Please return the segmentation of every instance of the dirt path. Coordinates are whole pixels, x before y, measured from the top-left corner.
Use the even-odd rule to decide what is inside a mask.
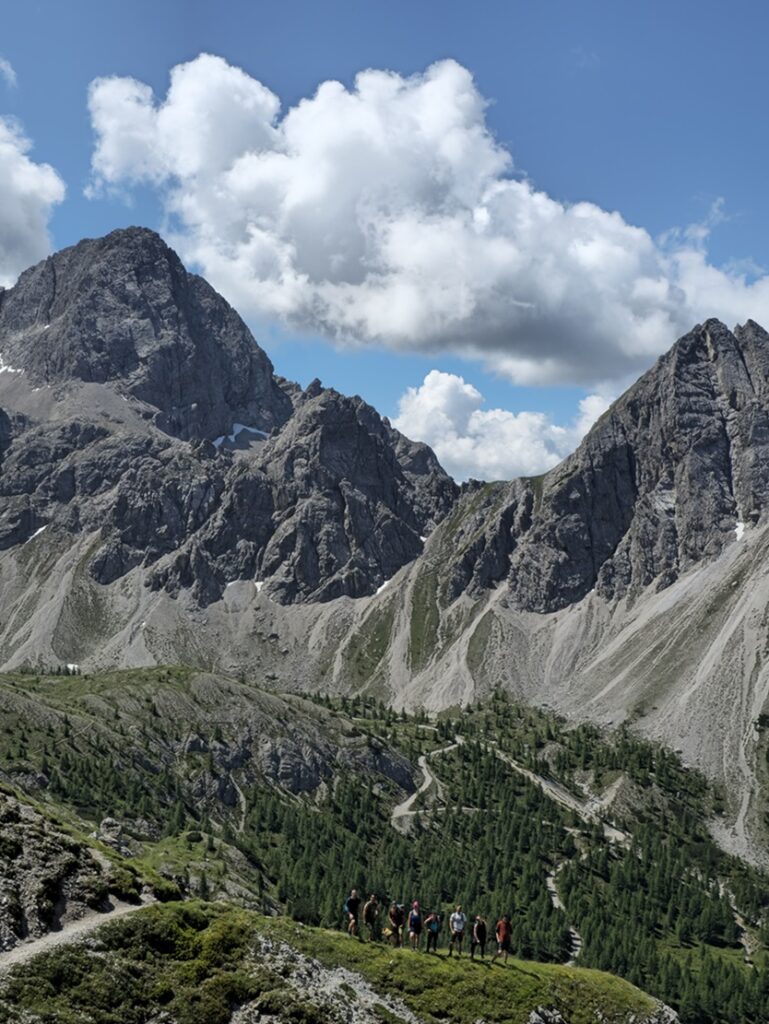
[[[441,786],[439,781],[430,770],[428,763],[428,759],[450,752],[462,744],[463,740],[458,736],[453,743],[433,751],[428,754],[419,756],[417,763],[424,776],[423,781],[417,790],[395,807],[391,813],[391,822],[392,826],[402,832],[407,830],[409,819],[420,813],[411,809],[419,797],[435,785],[440,796]]]
[[[566,865],[567,861],[562,861],[556,866],[555,870],[549,873],[546,878],[546,887],[554,908],[565,913],[566,909],[560,896],[557,883],[557,877]],[[573,965],[580,954],[583,945],[581,935],[573,925],[569,924],[568,929],[570,937],[570,957],[566,965]]]
[[[230,776],[233,786],[237,794],[240,808],[240,818],[237,830],[238,833],[243,833],[245,829],[245,824],[247,813],[247,802],[243,791],[232,774]]]
[[[609,793],[600,798],[580,799],[560,784],[537,774],[519,763],[492,743],[492,748],[498,757],[520,774],[536,785],[548,796],[561,805],[573,811],[584,821],[588,823],[601,822],[606,839],[625,846],[631,839],[627,833],[608,824],[602,820],[600,812],[604,809]]]
[[[738,940],[744,949],[744,958],[746,963],[752,963],[754,954],[760,948],[760,944],[747,921],[737,908],[734,895],[726,886],[722,879],[718,881],[720,898],[728,900],[735,923],[739,930]]]
[[[129,904],[115,899],[109,912],[91,912],[79,919],[65,924],[60,930],[48,933],[40,938],[20,944],[8,951],[0,952],[0,974],[12,967],[23,963],[42,953],[61,946],[76,942],[92,932],[108,921],[134,913],[156,901],[148,900],[139,904]]]

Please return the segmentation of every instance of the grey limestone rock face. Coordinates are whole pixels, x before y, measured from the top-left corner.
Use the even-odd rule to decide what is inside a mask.
[[[187,272],[174,252],[153,231],[131,227],[97,239],[88,239],[58,253],[22,274],[15,287],[0,294],[0,348],[5,364],[24,371],[37,387],[75,380],[111,384],[153,408],[155,421],[160,428],[181,438],[214,437],[228,432],[235,420],[269,431],[285,422],[291,411],[290,400],[273,377],[272,365],[238,315],[203,279]]]
[[[458,490],[427,447],[405,439],[360,398],[347,398],[314,382],[305,390],[274,375],[271,363],[236,313],[205,281],[189,273],[159,236],[144,229],[127,229],[68,248],[22,274],[15,287],[0,294],[0,354],[29,407],[40,408],[40,391],[48,402],[45,415],[0,414],[0,550],[23,544],[44,527],[65,534],[99,531],[101,541],[89,564],[92,577],[105,587],[139,566],[147,570],[147,586],[175,594],[188,589],[202,605],[220,597],[227,582],[239,579],[267,580],[273,599],[283,603],[369,594],[422,551],[422,539],[453,505]],[[244,445],[220,444],[235,424],[247,424]]]
[[[422,538],[452,507],[457,489],[432,456],[388,427],[375,411],[358,398],[347,398],[332,390],[311,389],[298,400],[296,410],[284,429],[247,456],[226,462],[221,456],[206,470],[213,507],[200,525],[190,522],[186,541],[152,571],[151,586],[175,591],[192,587],[203,602],[217,598],[229,579],[265,580],[272,597],[283,604],[304,600],[324,601],[343,596],[357,597],[369,594],[422,551]],[[157,483],[148,488],[151,495],[159,494]],[[197,508],[209,510],[203,496]],[[216,476],[227,467],[220,486]]]
[[[232,580],[253,580],[281,604],[371,595],[405,565],[421,556],[424,538],[451,513],[452,542],[439,569],[448,601],[507,583],[511,603],[528,612],[552,612],[579,601],[593,590],[612,601],[649,586],[666,587],[692,565],[720,554],[739,524],[757,523],[767,503],[769,468],[769,336],[752,320],[732,332],[715,319],[693,328],[605,413],[573,455],[543,477],[458,489],[426,446],[407,440],[360,398],[344,396],[313,381],[305,390],[274,375],[271,364],[236,313],[201,279],[188,273],[158,235],[144,229],[127,229],[62,251],[23,274],[15,287],[0,294],[0,348],[5,382],[0,417],[0,551],[23,544],[44,527],[63,535],[98,532],[100,540],[88,563],[92,578],[105,587],[140,567],[148,587],[175,595],[187,590],[201,606],[217,600]],[[8,365],[27,403],[9,404]],[[253,428],[231,443],[219,444],[237,422]]]
[[[462,508],[468,509],[462,529],[473,538],[450,567],[451,596],[507,578],[512,603],[525,611],[554,612],[581,600],[593,589],[610,600],[650,586],[665,587],[698,562],[717,556],[734,538],[738,523],[754,525],[766,509],[769,496],[769,335],[752,321],[732,332],[712,319],[683,337],[599,419],[575,453],[543,477],[488,488],[488,512],[475,508],[473,493],[464,495]]]

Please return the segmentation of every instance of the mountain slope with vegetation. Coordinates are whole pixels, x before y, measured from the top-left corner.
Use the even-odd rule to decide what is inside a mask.
[[[425,1024],[446,1019],[461,1024],[526,1024],[529,1020],[590,1024],[598,1018],[609,1024],[663,1024],[674,1019],[663,1007],[627,983],[600,972],[512,960],[505,965],[453,962],[373,945],[361,945],[346,936],[226,907],[195,902],[152,907],[119,922],[107,923],[85,943],[58,948],[0,978],[0,1005],[9,1024],[34,1024],[55,1019],[59,1024],[143,1024],[150,1019],[175,1024],[221,1024],[271,1021],[292,1024]]]
[[[593,967],[620,975],[679,1010],[684,1021],[763,1021],[769,1004],[769,901],[766,875],[720,850],[705,826],[720,819],[724,797],[671,753],[623,731],[605,734],[591,727],[570,728],[555,715],[516,705],[501,693],[460,713],[408,716],[372,699],[303,699],[266,692],[247,681],[164,667],[100,675],[4,676],[0,681],[1,698],[10,710],[0,734],[0,777],[97,842],[132,873],[136,887],[159,879],[161,893],[227,900],[263,913],[282,912],[313,926],[340,927],[344,895],[351,886],[404,902],[415,897],[446,915],[456,901],[493,922],[502,911],[512,913],[514,953],[528,960]],[[420,761],[429,766],[430,782],[416,793]],[[408,817],[396,814],[410,793],[414,796]]]
[[[720,844],[758,863],[768,864],[766,734],[757,726],[769,713],[769,672],[765,655],[769,485],[769,335],[752,320],[732,331],[714,319],[695,326],[601,417],[572,456],[541,477],[456,487],[425,445],[409,441],[365,403],[312,382],[305,390],[279,377],[237,313],[149,230],[132,227],[65,249],[22,274],[16,286],[0,293],[0,596],[0,667],[35,671],[59,662],[88,670],[179,663],[233,675],[246,672],[287,691],[372,694],[398,707],[439,711],[503,688],[526,703],[551,705],[571,718],[615,726],[626,721],[644,736],[664,743],[725,788]]]

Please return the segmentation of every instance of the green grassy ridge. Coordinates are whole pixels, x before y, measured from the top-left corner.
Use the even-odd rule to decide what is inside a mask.
[[[408,608],[409,622],[408,657],[411,670],[418,673],[432,660],[440,657],[470,621],[473,614],[465,603],[460,603],[452,609],[453,598],[449,594],[450,582],[445,576],[445,568],[461,558],[483,535],[487,518],[480,515],[501,506],[508,491],[508,484],[498,483],[483,483],[474,491],[464,496],[454,511],[437,526],[430,538],[430,554],[414,576]]]
[[[408,949],[395,949],[379,943],[359,942],[342,933],[324,929],[310,928],[285,919],[267,919],[263,927],[266,934],[284,941],[329,967],[344,967],[361,975],[377,989],[398,997],[415,1013],[429,1021],[452,1021],[456,1024],[475,1024],[479,1017],[493,1024],[503,1024],[527,1021],[530,1011],[540,1006],[558,1010],[572,1024],[592,1024],[600,1018],[607,1022],[630,1020],[631,1015],[651,1015],[658,1002],[631,984],[604,972],[510,958],[507,964],[471,961],[468,955],[449,958],[444,951],[429,954]]]
[[[5,709],[0,727],[0,778],[13,783],[38,772],[50,776],[49,796],[92,821],[112,813],[155,820],[170,817],[172,808],[181,800],[190,814],[194,809],[186,793],[196,779],[212,767],[212,755],[184,751],[186,740],[200,734],[210,746],[218,743],[237,747],[247,734],[283,738],[299,733],[310,740],[317,735],[333,745],[342,742],[354,732],[349,722],[298,696],[273,694],[245,680],[174,667],[120,670],[95,675],[51,676],[16,673],[0,675],[0,701]],[[219,815],[226,817],[227,807],[221,806]]]
[[[348,670],[355,683],[370,682],[374,680],[383,659],[387,652],[396,612],[396,600],[391,598],[375,606],[365,617],[356,631],[346,643],[343,653]]]
[[[450,1021],[454,1024],[473,1024],[481,1017],[491,1024],[525,1024],[530,1012],[540,1005],[559,1010],[571,1024],[630,1024],[654,1012],[656,1001],[624,981],[603,972],[513,960],[496,966],[399,950],[378,944],[361,943],[339,933],[299,925],[286,919],[269,918],[221,904],[194,902],[158,905],[113,922],[106,922],[88,942],[61,946],[13,969],[0,983],[0,1006],[8,1023],[31,1019],[52,1024],[140,1024],[164,1008],[178,1024],[228,1024],[235,1008],[254,1002],[263,1012],[278,1012],[289,1024],[328,1024],[327,1012],[291,987],[284,973],[257,953],[257,940],[263,935],[318,960],[326,968],[344,967],[365,979],[377,992],[396,997],[426,1022]],[[354,986],[339,987],[355,1000]],[[382,1008],[382,1021],[397,1019]]]
[[[416,672],[422,669],[433,655],[437,646],[440,620],[440,612],[438,604],[438,589],[437,570],[429,566],[421,570],[412,588],[410,633],[409,638],[409,660],[412,671]]]
[[[359,942],[340,932],[307,927],[285,919],[267,919],[264,931],[317,959],[326,967],[343,966],[362,975],[376,989],[400,998],[414,1012],[427,1021],[450,1021],[454,1024],[473,1024],[480,1019],[493,1024],[524,1024],[532,1010],[539,1006],[559,1010],[570,1024],[594,1024],[597,1019],[610,1024],[642,1019],[653,1012],[658,1002],[628,982],[601,971],[510,958],[507,962],[471,961],[467,955],[450,959],[444,951],[437,954],[416,953],[409,949],[394,949],[382,944]]]

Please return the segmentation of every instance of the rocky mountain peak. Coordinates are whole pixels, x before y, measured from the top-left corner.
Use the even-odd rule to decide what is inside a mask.
[[[174,591],[191,586],[205,603],[219,597],[228,580],[250,578],[264,584],[269,594],[284,603],[370,595],[406,563],[420,556],[425,538],[453,506],[459,489],[441,468],[431,451],[394,431],[359,397],[346,397],[330,388],[299,396],[294,414],[281,431],[229,466],[218,490],[218,507],[193,531],[178,551],[158,564],[152,575],[152,586]],[[203,471],[208,479],[217,471],[217,463]],[[150,501],[156,501],[156,487],[152,485]]]
[[[133,227],[65,249],[25,272],[14,288],[0,296],[0,398],[10,414],[0,411],[0,550],[18,547],[49,526],[71,537],[98,531],[100,539],[88,561],[89,575],[105,587],[138,569],[149,588],[177,594],[187,589],[203,605],[219,599],[227,583],[245,579],[264,584],[277,600],[288,602],[368,595],[422,550],[423,539],[452,507],[458,490],[428,449],[401,436],[359,397],[346,397],[314,380],[305,390],[274,375],[272,365],[236,312],[202,278],[187,272],[176,255],[155,232]]]
[[[88,239],[57,253],[22,274],[15,286],[0,297],[0,350],[4,363],[24,371],[35,386],[77,381],[109,384],[155,409],[154,420],[159,429],[183,438],[213,438],[228,432],[237,420],[267,431],[285,422],[291,411],[290,400],[273,378],[273,367],[239,316],[202,278],[187,272],[177,256],[156,233],[144,228],[119,229],[100,239]]]
[[[757,522],[769,504],[769,335],[752,320],[732,331],[713,318],[686,334],[600,418],[575,452],[543,477],[511,485],[502,513],[497,510],[485,527],[483,554],[454,574],[463,582],[477,575],[478,559],[488,561],[492,543],[497,574],[507,572],[512,600],[525,611],[553,612],[581,600],[593,589],[611,600],[651,585],[664,588],[695,563],[717,555],[746,527]]]

